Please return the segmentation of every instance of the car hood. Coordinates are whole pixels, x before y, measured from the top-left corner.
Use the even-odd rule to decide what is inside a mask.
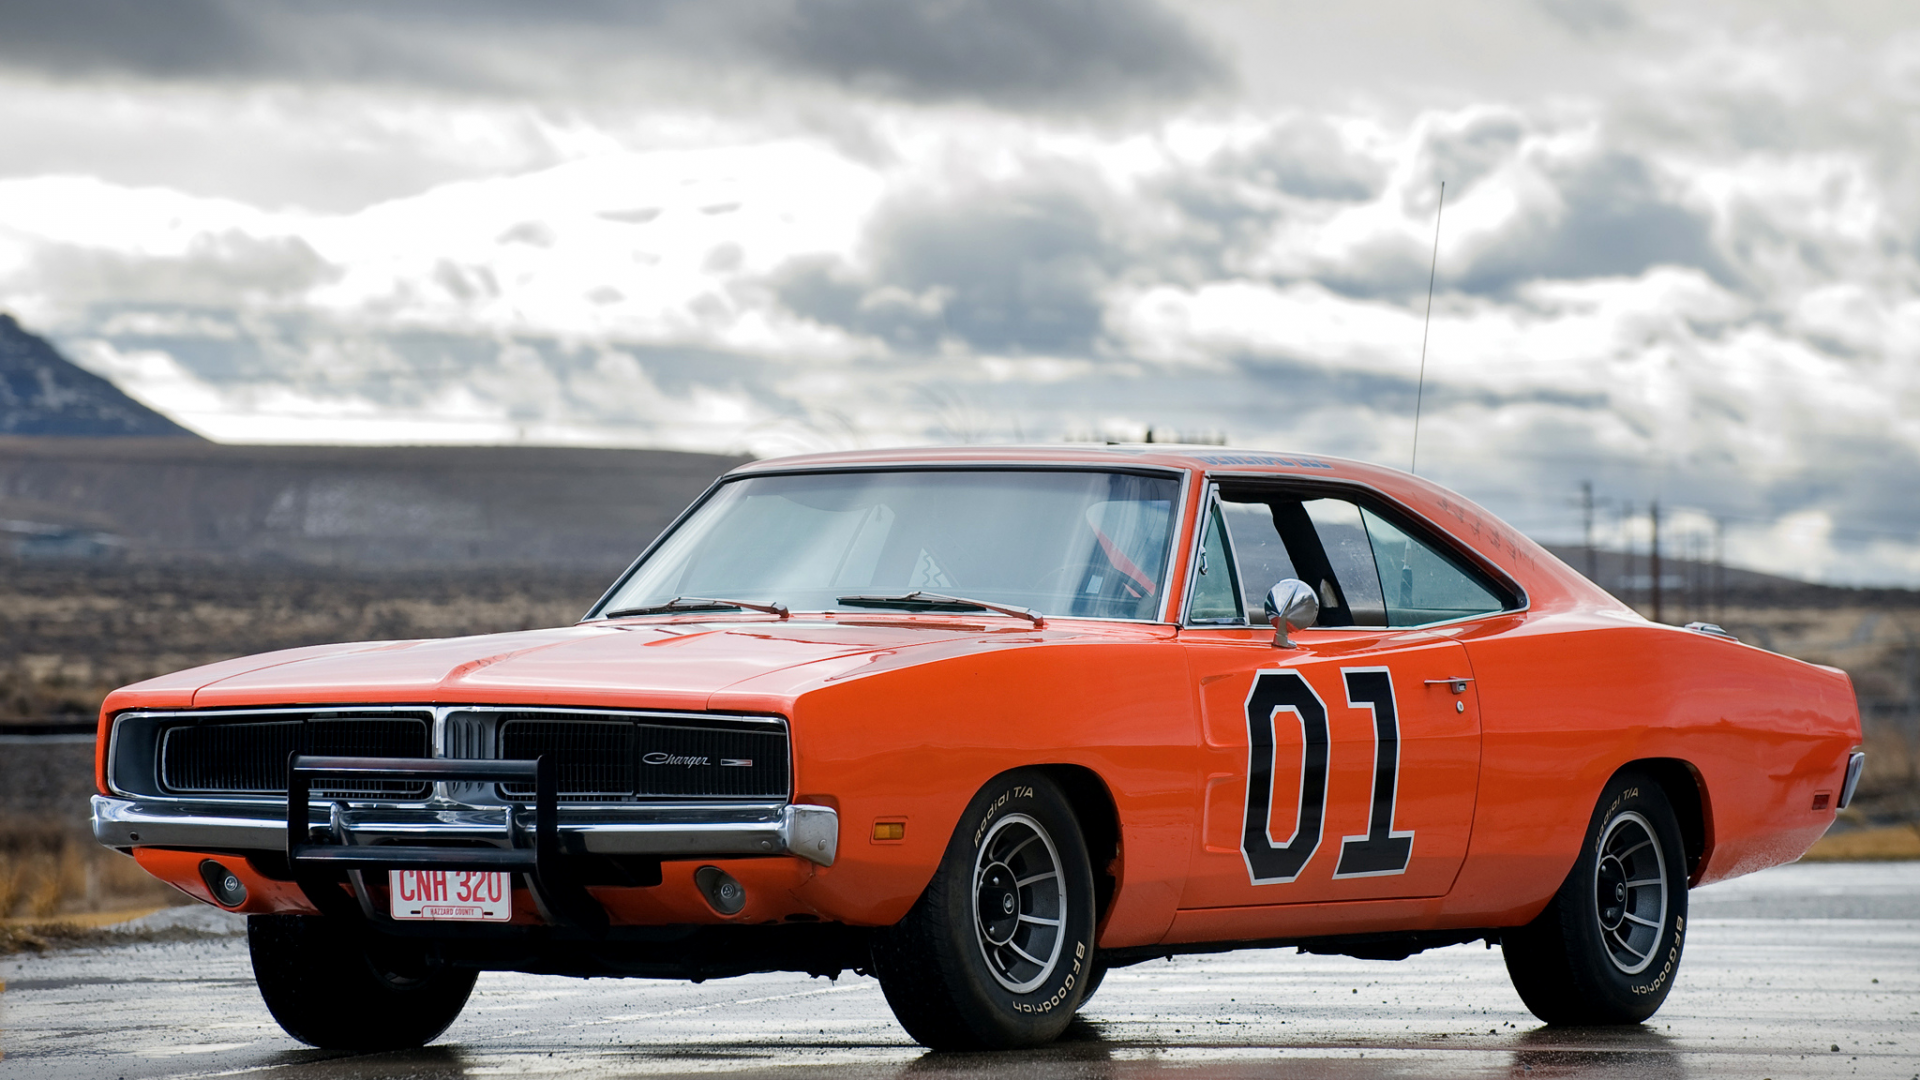
[[[1081,636],[1066,629],[1035,630],[1012,620],[976,620],[904,616],[899,619],[657,619],[600,621],[562,628],[459,638],[317,647],[250,657],[177,673],[118,691],[109,709],[138,705],[197,708],[335,702],[566,704],[695,709],[747,707],[738,702],[714,703],[715,696],[735,687],[733,698],[789,699],[809,686],[966,652],[1035,644],[1047,639]]]

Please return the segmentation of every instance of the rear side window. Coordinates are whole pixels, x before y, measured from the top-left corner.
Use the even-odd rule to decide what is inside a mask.
[[[1432,548],[1369,510],[1360,510],[1364,520],[1384,598],[1388,626],[1409,626],[1498,611],[1504,606],[1497,595]]]

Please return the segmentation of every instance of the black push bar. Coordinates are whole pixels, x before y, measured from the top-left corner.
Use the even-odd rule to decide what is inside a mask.
[[[346,868],[363,916],[374,916],[357,871],[365,869],[456,869],[523,873],[544,910],[560,921],[603,932],[608,918],[566,865],[558,833],[558,778],[555,760],[546,756],[531,760],[481,760],[320,756],[296,753],[289,757],[286,849],[287,865],[310,898],[329,915],[343,909],[335,878],[329,879],[326,868]],[[525,848],[513,805],[505,806],[507,848],[383,844],[356,846],[344,820],[345,800],[334,800],[329,842],[315,840],[310,814],[312,784],[318,780],[532,782],[535,789],[533,845]]]

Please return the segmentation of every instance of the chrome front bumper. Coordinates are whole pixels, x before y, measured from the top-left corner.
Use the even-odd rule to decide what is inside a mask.
[[[791,854],[830,867],[837,855],[838,815],[832,807],[806,804],[775,805],[744,803],[559,808],[558,830],[562,847],[571,852],[687,858]],[[239,804],[205,801],[118,798],[95,795],[92,800],[93,833],[102,844],[117,848],[148,846],[217,851],[286,853],[287,811],[284,803]],[[327,804],[315,805],[309,821],[316,827],[344,825],[359,844],[478,840],[510,848],[508,807],[459,807],[355,805],[335,814]]]

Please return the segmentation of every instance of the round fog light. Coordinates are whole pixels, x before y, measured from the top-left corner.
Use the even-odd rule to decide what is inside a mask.
[[[739,913],[744,907],[746,899],[744,887],[735,879],[715,866],[703,866],[697,870],[694,876],[696,884],[708,902],[718,913],[729,916]]]
[[[247,900],[247,890],[238,876],[215,860],[207,859],[200,864],[199,870],[214,899],[226,908],[237,908]]]

